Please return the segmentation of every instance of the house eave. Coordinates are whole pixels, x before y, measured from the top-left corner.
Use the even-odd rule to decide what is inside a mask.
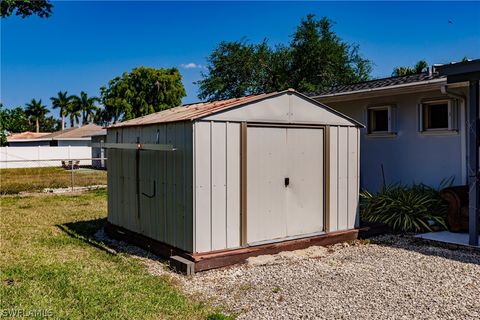
[[[332,102],[337,102],[355,100],[377,97],[397,95],[429,91],[440,90],[441,86],[447,84],[447,78],[440,78],[442,79],[437,79],[399,85],[377,88],[373,88],[361,90],[314,96],[312,98],[325,103]],[[465,87],[469,84],[464,82],[453,85],[449,85],[450,88],[459,87]]]

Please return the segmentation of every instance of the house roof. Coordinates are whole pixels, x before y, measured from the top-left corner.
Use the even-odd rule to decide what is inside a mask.
[[[54,140],[63,139],[69,139],[88,138],[93,135],[97,135],[103,132],[105,135],[107,131],[100,126],[93,124],[88,124],[83,126],[79,127],[70,128],[59,131],[57,131],[41,137],[43,139],[50,139]]]
[[[411,75],[383,78],[347,85],[341,85],[318,91],[305,93],[308,96],[313,98],[361,92],[368,91],[372,91],[385,89],[396,88],[403,86],[409,86],[428,83],[446,81],[446,77],[435,72],[431,73],[427,72],[420,73]]]
[[[26,132],[17,133],[13,133],[8,136],[7,139],[8,142],[14,140],[19,140],[32,139],[39,138],[46,135],[51,134],[48,132],[36,132],[24,131]]]
[[[289,91],[294,91],[292,90],[286,90],[286,91],[246,96],[242,97],[216,101],[204,102],[180,106],[165,110],[112,125],[111,127],[120,127],[144,125],[160,123],[174,122],[190,120],[194,120],[223,110],[270,97]]]
[[[93,124],[88,124],[81,127],[69,128],[64,130],[58,131],[51,133],[43,133],[40,135],[21,138],[11,136],[6,140],[9,142],[46,141],[53,140],[88,140],[92,136],[101,134],[106,135],[106,129],[104,129],[100,126]]]

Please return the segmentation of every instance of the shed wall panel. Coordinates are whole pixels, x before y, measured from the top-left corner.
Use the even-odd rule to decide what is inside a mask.
[[[184,122],[175,123],[175,146],[178,151],[171,152],[174,156],[175,165],[174,180],[174,201],[175,206],[173,211],[175,230],[175,246],[181,248],[185,248],[185,201],[183,189],[186,187],[184,173],[185,149],[185,142],[184,135],[185,137]]]
[[[338,224],[337,226],[338,230],[346,230],[348,227],[348,206],[349,202],[348,197],[348,140],[348,127],[338,127],[338,157],[337,161],[338,167],[338,209],[337,218]]]
[[[195,202],[195,251],[199,252],[235,248],[240,246],[240,123],[199,121],[195,123],[195,183],[196,187]]]
[[[269,122],[272,123],[292,123],[315,124],[350,126],[356,126],[353,122],[346,118],[321,105],[317,105],[302,97],[292,94],[287,94],[260,101],[254,102],[250,104],[224,111],[204,118],[204,120],[225,121]]]
[[[167,189],[166,198],[166,229],[165,242],[166,242],[175,246],[175,188],[174,184],[175,180],[175,173],[176,167],[175,154],[177,151],[173,152],[166,152],[167,157],[166,166],[167,170],[166,183],[166,191]],[[175,123],[171,124],[167,124],[167,133],[166,140],[168,144],[175,145]]]
[[[326,213],[329,214],[329,224],[328,231],[332,232],[338,230],[338,149],[338,127],[332,126],[330,129],[330,158],[329,165],[330,165],[329,172],[330,176],[329,180],[330,184],[331,185],[327,186],[329,189],[329,206],[330,210]]]
[[[193,209],[191,188],[193,179],[192,144],[192,126],[190,122],[165,125],[155,125],[129,128],[109,129],[110,141],[121,143],[136,143],[138,139],[142,143],[172,143],[177,150],[172,152],[162,152],[145,150],[139,151],[139,182],[140,214],[138,214],[137,194],[136,151],[109,149],[110,160],[108,160],[112,167],[108,169],[109,185],[109,221],[115,224],[185,250],[191,251],[193,247],[192,230],[192,222]]]
[[[357,222],[358,202],[358,193],[359,195],[358,184],[358,130],[351,126],[348,130],[349,139],[348,137],[348,212],[347,221],[348,229],[354,228]]]
[[[227,187],[226,195],[227,215],[226,221],[227,229],[227,248],[234,248],[240,246],[240,123],[227,123],[226,141],[227,157],[226,173]]]
[[[195,188],[196,192],[195,199],[195,223],[195,252],[205,252],[211,250],[211,141],[210,137],[211,129],[211,124],[208,122],[198,122],[194,124],[195,136]]]
[[[226,249],[226,217],[226,161],[226,122],[212,122],[211,125],[211,197],[211,222],[212,228],[211,232],[212,244],[211,243],[212,250]]]

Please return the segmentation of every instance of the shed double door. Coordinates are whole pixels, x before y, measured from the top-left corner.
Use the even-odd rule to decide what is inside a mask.
[[[320,128],[252,127],[247,127],[247,221],[246,225],[247,243],[252,244],[322,232],[324,228],[324,130]]]

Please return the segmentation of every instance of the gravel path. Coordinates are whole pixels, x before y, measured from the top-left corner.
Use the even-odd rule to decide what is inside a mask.
[[[372,239],[372,243],[358,241],[348,244],[338,244],[327,248],[317,247],[274,255],[251,258],[247,264],[199,273],[191,277],[180,276],[165,270],[164,264],[150,257],[141,256],[152,274],[169,274],[176,278],[187,294],[206,300],[225,309],[241,319],[480,319],[480,251],[461,249],[454,250],[430,245],[420,240],[396,236],[383,236]]]

